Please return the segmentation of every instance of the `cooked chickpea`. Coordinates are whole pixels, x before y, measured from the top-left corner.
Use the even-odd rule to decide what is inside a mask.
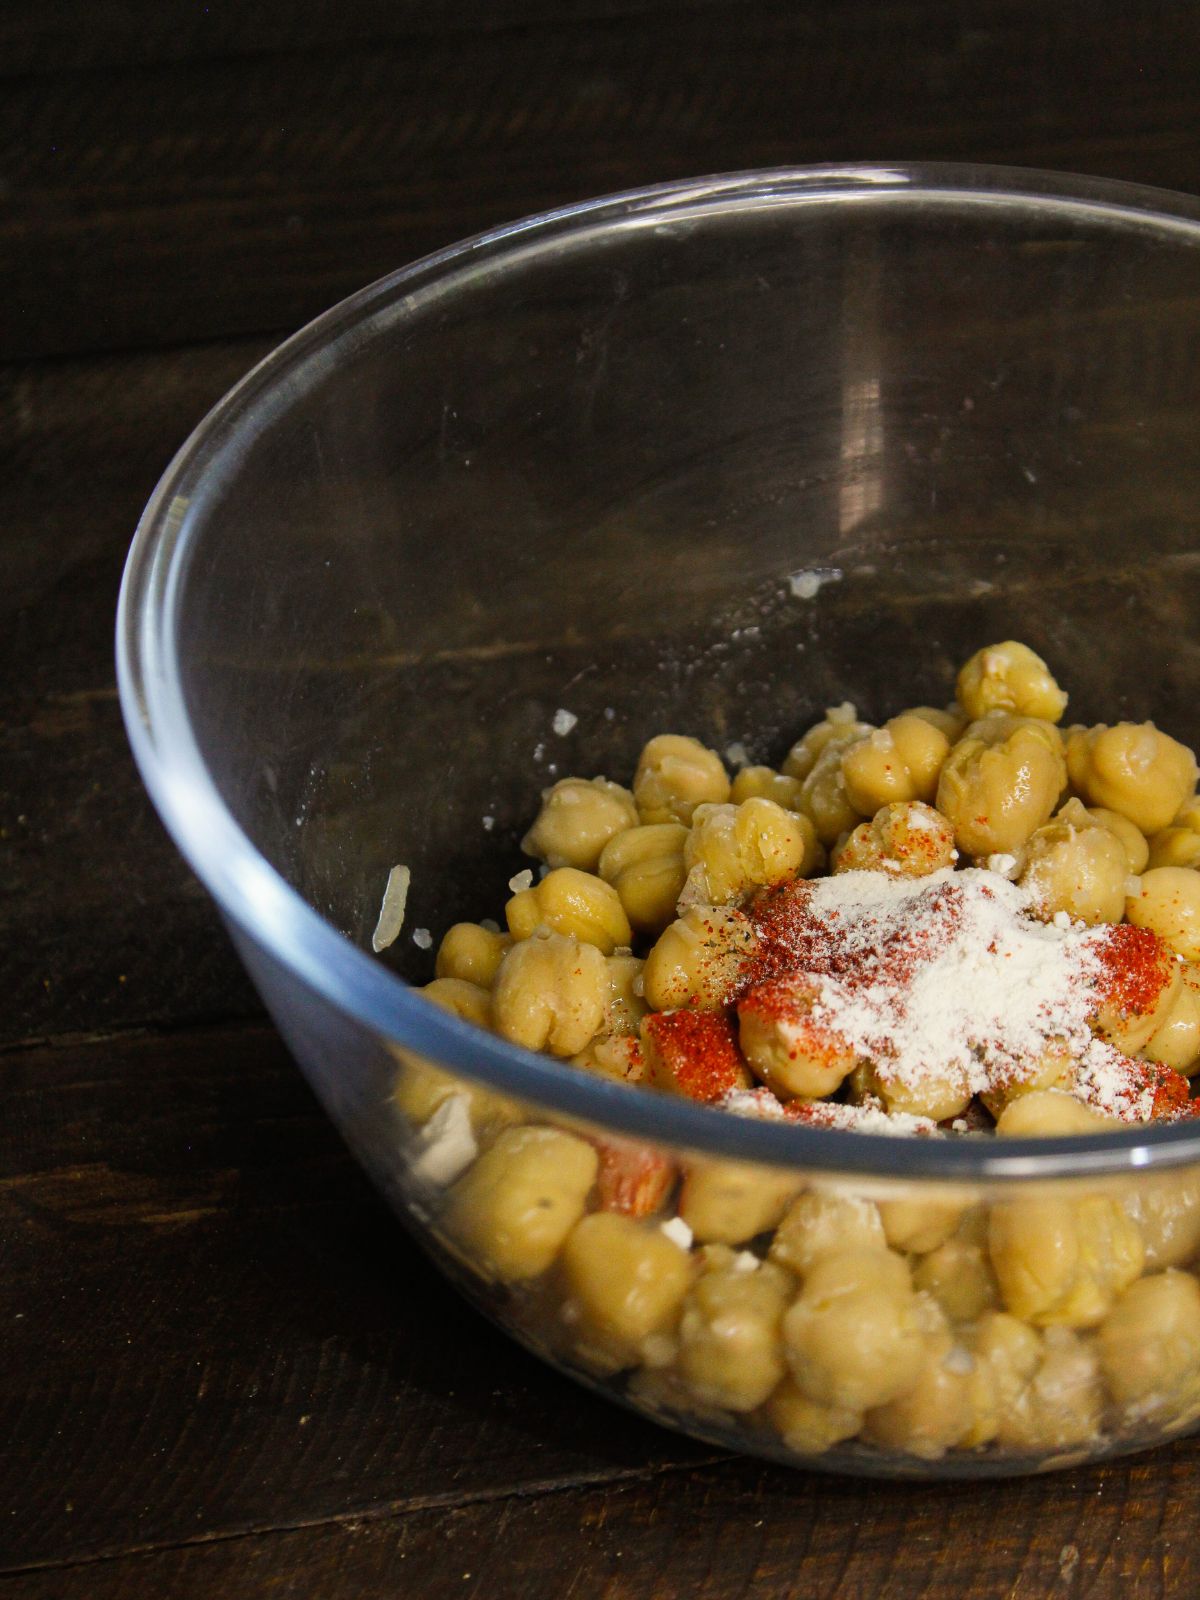
[[[939,1309],[932,1327],[927,1331],[923,1355],[914,1384],[901,1396],[866,1413],[864,1435],[880,1445],[928,1460],[937,1460],[971,1431],[975,1420],[972,1398],[973,1357],[952,1335]]]
[[[527,940],[541,927],[595,946],[608,956],[618,946],[631,946],[633,934],[617,891],[600,877],[571,867],[553,869],[542,881],[515,894],[506,904],[505,911],[510,932],[516,940]]]
[[[414,1052],[397,1048],[400,1067],[392,1092],[392,1104],[410,1123],[424,1125],[447,1099],[455,1095],[466,1096],[472,1126],[477,1136],[493,1131],[518,1114],[512,1102],[482,1086],[457,1077]],[[438,978],[418,991],[426,999],[455,1015],[482,1028],[490,1028],[492,1021],[492,1002],[488,991],[475,984],[458,978]]]
[[[870,816],[883,805],[916,800],[927,802],[933,800],[941,768],[950,750],[950,741],[941,730],[919,714],[906,712],[890,720],[860,741],[847,747],[842,756],[842,772],[847,799],[856,812]]]
[[[601,1027],[611,986],[604,956],[595,945],[552,932],[521,940],[503,957],[491,997],[495,1029],[509,1040],[533,1050],[548,1050],[557,1056],[572,1056],[583,1050]]]
[[[786,810],[769,799],[752,798],[739,805],[705,805],[697,807],[683,853],[688,875],[679,902],[681,910],[692,904],[723,905],[740,898],[756,888],[772,886],[812,871],[820,853],[813,824],[807,817]]]
[[[738,1261],[706,1272],[690,1289],[680,1320],[678,1371],[701,1401],[738,1413],[753,1410],[765,1401],[786,1373],[780,1324],[794,1286],[790,1275],[768,1262],[744,1271]]]
[[[1200,1250],[1200,1174],[1193,1168],[1156,1175],[1143,1175],[1122,1198],[1123,1206],[1138,1228],[1144,1243],[1146,1272],[1190,1263]]]
[[[818,982],[802,975],[758,985],[738,1003],[738,1034],[742,1052],[759,1078],[780,1096],[824,1097],[834,1092],[856,1065],[854,1049],[819,1017],[820,991]]]
[[[1124,925],[1113,931],[1136,963],[1138,982],[1131,985],[1123,980],[1119,965],[1103,972],[1097,988],[1097,1002],[1093,1022],[1094,1031],[1118,1049],[1130,1055],[1142,1050],[1171,1015],[1182,983],[1183,966],[1153,930]]]
[[[1136,926],[1152,929],[1172,950],[1189,961],[1200,961],[1200,871],[1184,867],[1156,867],[1148,870],[1137,880],[1137,888],[1126,899],[1125,914],[1128,921]]]
[[[684,861],[684,848],[689,832],[683,824],[670,822],[635,827],[614,836],[603,849],[598,862],[598,875],[614,887],[634,930],[644,936],[657,936],[673,919],[687,873]]]
[[[1060,1089],[1039,1086],[1012,1100],[998,1117],[996,1131],[999,1136],[1022,1138],[1045,1136],[1066,1136],[1096,1133],[1113,1125],[1109,1119]],[[1061,1062],[1065,1057],[1056,1054],[1050,1060]]]
[[[805,1276],[820,1259],[849,1250],[856,1251],[875,1248],[886,1251],[887,1243],[877,1205],[862,1198],[813,1188],[806,1191],[793,1201],[777,1227],[769,1249],[770,1259],[800,1277]]]
[[[606,1138],[591,1137],[600,1158],[596,1189],[598,1209],[636,1218],[649,1217],[661,1210],[676,1184],[679,1170],[674,1160],[656,1147],[637,1141],[611,1135]]]
[[[645,1339],[673,1331],[694,1271],[690,1255],[656,1226],[607,1209],[584,1217],[574,1225],[563,1247],[559,1267],[567,1297],[566,1307],[578,1317],[578,1343],[622,1363],[637,1359]]]
[[[1013,1314],[1040,1326],[1092,1327],[1102,1320],[1118,1295],[1141,1274],[1145,1248],[1139,1231],[1118,1202],[1104,1195],[1092,1194],[1081,1199],[1031,1198],[995,1204],[989,1222],[989,1254],[1005,1305]]]
[[[1142,724],[1121,723],[1111,727],[1104,725],[1074,731],[1067,741],[1067,767],[1073,789],[1090,804],[1110,809],[1130,819],[1145,835],[1154,835],[1169,824],[1192,791],[1198,774],[1193,751],[1161,732],[1150,722]]]
[[[996,1437],[1001,1445],[1020,1451],[1037,1452],[1055,1451],[1086,1443],[1099,1436],[1102,1418],[1102,1386],[1095,1347],[1064,1327],[1050,1327],[1044,1333],[1039,1364],[1027,1386],[1017,1394],[1012,1404],[1000,1413]]]
[[[798,778],[788,776],[767,766],[757,765],[743,768],[735,776],[732,782],[730,798],[733,803],[739,805],[750,798],[765,798],[790,811],[798,810],[801,783]]]
[[[882,1099],[889,1112],[896,1112],[941,1121],[960,1116],[973,1098],[969,1074],[965,1063],[948,1063],[937,1069],[931,1066],[921,1073],[917,1082],[910,1081],[908,1075],[896,1071],[881,1059],[867,1067],[860,1082],[860,1090]]]
[[[641,821],[648,824],[675,821],[690,825],[696,806],[705,803],[723,803],[729,799],[730,781],[720,758],[694,738],[666,733],[651,739],[642,750],[636,770],[633,791]]]
[[[1119,922],[1124,914],[1127,881],[1131,870],[1126,848],[1113,830],[1095,823],[1080,801],[1072,797],[1051,820],[1034,831],[1024,847],[1024,865],[1017,881],[1030,892],[1035,915],[1048,922],[1059,912],[1092,925]]]
[[[948,1195],[938,1198],[920,1199],[909,1197],[880,1201],[878,1208],[887,1242],[893,1249],[918,1255],[927,1254],[945,1243],[957,1229],[963,1217],[967,1202],[962,1196]]]
[[[971,724],[948,756],[939,779],[935,807],[953,825],[957,847],[974,857],[1014,852],[1051,816],[1066,779],[1060,735],[1050,723],[999,714]]]
[[[641,1018],[646,1014],[647,1006],[642,994],[644,962],[630,953],[618,952],[606,957],[606,972],[608,980],[608,993],[605,999],[602,1026],[606,1032],[633,1035],[638,1034]]]
[[[862,1412],[844,1407],[820,1405],[803,1392],[789,1375],[782,1382],[765,1405],[765,1415],[790,1449],[804,1455],[820,1454],[859,1433],[863,1424]]]
[[[1179,967],[1180,983],[1174,996],[1156,1014],[1156,1027],[1140,1053],[1147,1059],[1164,1064],[1186,1075],[1193,1075],[1200,1067],[1200,966],[1187,962]]]
[[[1111,1396],[1121,1405],[1137,1402],[1159,1406],[1200,1377],[1200,1287],[1189,1274],[1173,1269],[1136,1281],[1110,1311],[1098,1330],[1097,1343],[1101,1367]]]
[[[1032,1380],[1042,1359],[1043,1347],[1041,1334],[1007,1312],[984,1312],[968,1335],[975,1366],[970,1379],[973,1424],[961,1442],[968,1447],[976,1447],[994,1440],[1000,1431],[1003,1420],[1013,1412]]]
[[[740,1245],[777,1225],[799,1186],[799,1180],[788,1173],[774,1172],[770,1169],[716,1159],[696,1157],[685,1163],[678,1213],[699,1242]]]
[[[810,775],[818,759],[828,746],[832,745],[841,749],[870,733],[873,726],[858,720],[856,708],[848,701],[839,706],[827,708],[824,719],[810,728],[791,748],[782,765],[784,775],[803,781]]]
[[[1069,1090],[1074,1078],[1076,1062],[1062,1040],[1051,1040],[1038,1056],[1023,1064],[1010,1075],[996,1081],[979,1096],[987,1110],[998,1119],[1019,1099],[1050,1090]],[[1076,1131],[1069,1127],[1042,1126],[1043,1114],[1035,1097],[1032,1108],[1019,1115],[1028,1119],[1020,1124],[1029,1136],[1045,1133]],[[1063,1113],[1069,1123],[1077,1102],[1064,1093],[1051,1103],[1050,1114],[1052,1118],[1056,1107],[1070,1099],[1070,1105]],[[1017,1136],[1015,1130],[1019,1123],[1009,1121],[1011,1136]],[[1077,1131],[1091,1131],[1091,1123]]]
[[[799,803],[800,809],[811,821],[821,844],[827,848],[833,845],[841,835],[856,825],[863,814],[849,799],[842,764],[843,755],[848,743],[836,735],[825,746],[808,775],[803,779]]]
[[[757,934],[745,914],[733,908],[695,905],[667,927],[648,954],[643,972],[644,997],[652,1009],[661,1011],[689,1005],[704,1009],[718,1009],[727,1003],[757,945]]]
[[[859,824],[833,853],[833,872],[883,870],[897,876],[920,877],[952,865],[956,857],[953,827],[934,808],[918,801],[885,805],[868,821]]]
[[[819,1404],[863,1411],[887,1404],[911,1390],[919,1378],[926,1348],[917,1303],[906,1262],[889,1251],[866,1249],[823,1257],[811,1268],[798,1298],[783,1317],[786,1358],[798,1388]]]
[[[585,1047],[570,1058],[572,1066],[620,1082],[635,1084],[644,1082],[647,1076],[640,1040],[637,1036],[620,1033],[599,1033]]]
[[[977,719],[996,711],[1040,718],[1056,724],[1064,713],[1068,698],[1055,681],[1045,661],[1024,644],[1011,640],[977,650],[960,670],[957,680],[957,699],[969,717]]]
[[[1154,835],[1147,845],[1145,865],[1155,868],[1168,867],[1194,869],[1200,868],[1200,832],[1191,827],[1172,824]]]
[[[631,792],[601,776],[591,780],[569,776],[544,791],[540,813],[520,845],[524,852],[544,861],[552,868],[571,867],[594,871],[604,846],[615,835],[638,824],[638,811]]]
[[[942,733],[950,744],[954,743],[960,736],[969,719],[960,707],[956,704],[948,708],[939,708],[922,705],[910,708],[901,714],[921,718]]]
[[[444,1219],[445,1230],[478,1269],[489,1277],[512,1282],[534,1277],[549,1269],[568,1235],[582,1215],[599,1166],[596,1150],[586,1141],[556,1129],[528,1126],[506,1129],[451,1189]]]
[[[707,1103],[719,1103],[731,1090],[749,1088],[753,1080],[738,1050],[733,1027],[724,1012],[683,1008],[673,1011],[646,1015],[641,1024],[641,1044],[648,1082],[663,1091]]]
[[[1114,833],[1125,847],[1131,873],[1138,874],[1147,866],[1149,855],[1149,845],[1145,836],[1135,824],[1117,812],[1101,807],[1092,806],[1086,808],[1088,816],[1098,825]]]
[[[451,925],[443,938],[436,957],[435,970],[437,979],[467,981],[486,990],[491,987],[503,956],[513,943],[510,936],[494,932],[475,923],[463,922]]]
[[[948,1318],[957,1323],[971,1323],[999,1304],[999,1293],[986,1248],[986,1215],[981,1208],[967,1218],[953,1236],[924,1256],[913,1268],[914,1286],[937,1300]]]

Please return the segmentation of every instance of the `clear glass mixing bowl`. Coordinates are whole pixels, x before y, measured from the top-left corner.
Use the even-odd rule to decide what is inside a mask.
[[[771,760],[827,705],[850,698],[872,719],[947,695],[955,666],[982,642],[1019,636],[1053,662],[1080,721],[1149,718],[1194,745],[1200,737],[1195,521],[1200,492],[1200,203],[1110,182],[965,167],[777,170],[677,184],[572,207],[462,243],[365,289],[303,330],[250,373],[183,445],[148,506],[129,559],[117,627],[122,704],[143,777],[175,840],[210,891],[281,1030],[347,1141],[411,1228],[478,1306],[562,1368],[683,1429],[788,1460],[881,1474],[1007,1474],[1137,1447],[1192,1425],[1200,1412],[1200,1136],[1190,1124],[1060,1140],[889,1139],[742,1119],[586,1075],[485,1034],[413,994],[434,964],[410,934],[498,912],[541,786],[567,773],[628,775],[645,738],[668,728]],[[649,1221],[577,1228],[597,1208],[597,1162],[687,1169]],[[789,1309],[809,1295],[815,1239],[846,1256],[822,1293],[852,1307],[797,1343]],[[413,873],[404,934],[382,961],[368,951],[387,870],[402,861]],[[882,1227],[896,1267],[883,1286],[850,1250]],[[459,1093],[458,1153],[429,1134],[434,1110]],[[1033,1301],[997,1284],[1004,1249],[1035,1284]],[[695,1235],[690,1253],[659,1225],[680,1209]],[[778,1272],[752,1261],[774,1240]],[[777,1248],[784,1213],[797,1246]]]

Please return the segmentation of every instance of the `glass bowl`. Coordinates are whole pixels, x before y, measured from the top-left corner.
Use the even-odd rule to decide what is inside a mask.
[[[301,331],[244,378],[188,439],[150,500],[128,560],[118,619],[120,693],[134,751],[155,806],[212,896],[280,1029],[349,1145],[423,1245],[478,1307],[562,1369],[669,1425],[782,1460],[879,1475],[1007,1475],[1137,1448],[1194,1425],[1200,1413],[1200,1136],[1192,1123],[1062,1139],[898,1139],[745,1119],[608,1081],[512,1046],[414,994],[434,973],[425,931],[499,912],[543,784],[572,772],[627,778],[647,737],[669,729],[775,760],[826,705],[850,699],[871,719],[949,696],[955,667],[983,642],[1018,636],[1051,661],[1080,720],[1148,719],[1196,744],[1200,470],[1200,203],[1149,189],[1038,173],[944,166],[787,169],[675,184],[563,209],[466,241],[366,288]],[[369,953],[383,885],[395,863],[412,869],[405,930],[381,960]],[[624,1186],[654,1197],[640,1219],[611,1199]]]

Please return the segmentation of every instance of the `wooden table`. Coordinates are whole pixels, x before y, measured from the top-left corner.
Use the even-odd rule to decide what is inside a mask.
[[[622,1415],[545,1370],[470,1313],[424,1262],[351,1163],[270,1029],[206,898],[163,835],[134,774],[121,727],[111,665],[115,589],[136,516],[173,449],[205,410],[276,339],[357,286],[454,237],[550,204],[677,175],[799,160],[961,158],[1083,170],[1200,192],[1200,10],[1191,5],[925,0],[461,0],[439,9],[408,0],[163,4],[158,0],[13,0],[0,10],[0,516],[5,578],[0,648],[0,939],[5,971],[0,1088],[0,1600],[222,1595],[361,1596],[1015,1597],[1192,1595],[1200,1582],[1200,1443],[1185,1441],[1139,1459],[1037,1481],[921,1488],[808,1476],[722,1456]]]

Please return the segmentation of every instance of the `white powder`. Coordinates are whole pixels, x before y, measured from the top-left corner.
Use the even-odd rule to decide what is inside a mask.
[[[552,721],[553,732],[560,737],[564,737],[570,733],[578,723],[578,716],[564,708],[560,708],[555,711]]]
[[[898,879],[879,873],[851,872],[815,881],[807,908],[843,957],[857,958],[855,982],[821,976],[813,1015],[832,1028],[860,1055],[915,1090],[930,1076],[963,1076],[973,1094],[1039,1060],[1051,1036],[1061,1039],[1073,1057],[1082,1058],[1092,1039],[1088,1021],[1095,1007],[1094,985],[1101,974],[1100,942],[1105,932],[1042,924],[1031,916],[1029,893],[989,870],[943,870],[920,879]]]
[[[938,1133],[937,1124],[930,1119],[897,1112],[889,1113],[877,1102],[864,1105],[850,1105],[827,1101],[815,1103],[808,1108],[809,1114],[796,1120],[806,1125],[893,1136],[932,1135]],[[720,1108],[733,1114],[767,1120],[790,1119],[781,1101],[768,1089],[731,1089],[719,1102]]]

